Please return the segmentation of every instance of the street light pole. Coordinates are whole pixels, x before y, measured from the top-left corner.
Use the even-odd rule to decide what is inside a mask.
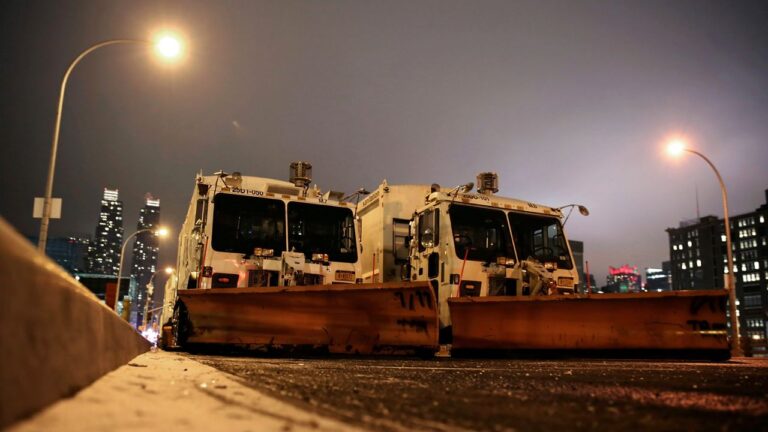
[[[128,243],[131,238],[143,232],[152,232],[158,237],[164,237],[168,234],[168,230],[163,227],[157,227],[155,228],[148,228],[140,229],[133,233],[125,239],[122,246],[120,255],[119,260],[116,291],[115,294],[115,303],[114,310],[117,311],[117,307],[119,300],[120,284],[120,280],[122,272],[122,268],[125,250]]]
[[[149,303],[152,302],[152,297],[154,289],[153,281],[155,277],[161,270],[156,270],[151,276],[146,286],[146,292],[147,296],[143,310],[143,314],[142,323],[145,328],[147,324],[147,315],[149,311]],[[173,270],[170,266],[164,269],[165,274],[173,274]],[[155,309],[151,310],[154,311]]]
[[[737,314],[736,295],[736,290],[733,273],[734,269],[733,262],[731,232],[729,218],[727,191],[723,180],[718,170],[712,162],[705,156],[701,153],[695,150],[687,148],[683,148],[683,150],[701,157],[713,170],[720,184],[724,217],[724,228],[726,239],[727,272],[724,277],[725,287],[728,291],[729,297],[729,310],[733,342],[732,350],[733,356],[743,356],[741,347],[739,321]]]
[[[152,45],[152,41],[140,39],[111,39],[94,44],[79,54],[71,63],[64,74],[61,83],[58,103],[56,112],[47,179],[38,242],[38,250],[45,254],[52,203],[53,184],[63,106],[67,83],[70,75],[78,63],[86,56],[95,50],[105,46],[119,44],[145,44]],[[157,54],[167,58],[176,58],[182,53],[181,43],[173,36],[169,34],[160,36],[155,43]]]
[[[53,185],[61,120],[66,87],[70,74],[78,63],[87,55],[97,49],[105,46],[117,44],[131,44],[135,43],[144,44],[150,44],[151,42],[146,40],[132,39],[114,39],[98,43],[88,48],[79,54],[71,63],[64,74],[61,83],[58,103],[56,113],[51,149],[51,153],[45,191],[43,210],[40,227],[38,243],[38,250],[45,254],[51,212]]]
[[[120,283],[121,275],[122,271],[122,267],[125,249],[130,239],[134,237],[138,234],[144,232],[150,232],[154,230],[151,228],[144,228],[146,229],[141,229],[133,233],[125,239],[121,249],[119,260],[118,270],[116,291],[115,296],[115,311],[117,311],[117,306],[119,301]]]

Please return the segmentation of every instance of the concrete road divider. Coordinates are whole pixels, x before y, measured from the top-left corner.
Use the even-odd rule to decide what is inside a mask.
[[[0,219],[0,320],[0,429],[29,416],[61,398],[69,396],[149,349],[149,344],[126,322],[105,306],[90,292],[50,259],[39,252],[4,220]]]

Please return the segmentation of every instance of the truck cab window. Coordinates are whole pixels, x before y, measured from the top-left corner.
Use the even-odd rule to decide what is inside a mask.
[[[311,259],[312,255],[316,253],[328,254],[329,261],[352,263],[357,261],[357,255],[353,214],[350,209],[305,203],[295,202],[289,202],[288,207],[289,239],[289,249],[304,253],[307,259]]]
[[[218,193],[214,198],[214,211],[212,233],[212,248],[217,251],[224,252],[233,252],[249,255],[253,253],[254,248],[260,248],[273,249],[275,254],[279,256],[285,249],[285,207],[283,202],[278,200],[222,193]]]
[[[450,216],[455,252],[458,259],[463,259],[466,253],[467,260],[489,262],[496,262],[497,258],[502,257],[515,259],[515,255],[507,219],[502,211],[498,210],[454,204],[450,208]]]
[[[511,212],[508,214],[517,250],[521,260],[531,257],[541,262],[552,262],[557,263],[557,268],[572,269],[573,266],[559,220],[555,217],[530,215]]]

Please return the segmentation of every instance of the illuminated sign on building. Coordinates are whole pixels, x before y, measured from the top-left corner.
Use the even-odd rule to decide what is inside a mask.
[[[637,266],[624,265],[619,267],[615,267],[609,266],[609,275],[607,279],[606,291],[609,292],[625,293],[630,292],[640,292],[642,288],[641,279]]]
[[[612,276],[630,274],[639,275],[637,266],[625,265],[617,268],[609,266],[609,274]]]

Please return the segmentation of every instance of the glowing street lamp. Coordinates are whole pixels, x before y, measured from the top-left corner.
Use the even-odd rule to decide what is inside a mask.
[[[686,150],[686,146],[684,141],[680,138],[674,138],[667,144],[666,150],[669,155],[673,157],[679,157]]]
[[[130,239],[134,237],[140,233],[147,232],[152,232],[158,237],[162,238],[168,236],[168,230],[162,226],[157,228],[149,228],[141,229],[133,233],[126,238],[122,246],[120,255],[119,260],[118,270],[116,291],[115,296],[115,303],[114,310],[117,311],[117,307],[119,300],[120,285],[120,281],[122,274],[122,270],[123,260],[125,252],[126,247]]]
[[[154,47],[157,53],[162,57],[169,59],[175,59],[181,56],[182,52],[182,44],[178,38],[170,34],[164,34],[159,36],[154,43]]]
[[[154,46],[156,54],[167,59],[179,58],[182,53],[182,45],[179,39],[169,34],[163,34],[154,41],[139,39],[116,39],[104,41],[91,46],[79,54],[71,63],[64,74],[61,82],[52,140],[51,153],[45,191],[38,243],[38,250],[45,254],[52,203],[53,184],[62,113],[67,83],[70,75],[75,67],[83,58],[96,49],[110,45],[121,44],[141,44]]]
[[[666,149],[667,153],[673,157],[679,157],[685,152],[694,154],[702,158],[713,170],[720,184],[724,216],[724,227],[726,242],[727,269],[724,277],[725,287],[729,295],[729,308],[731,327],[733,337],[732,350],[733,356],[741,356],[740,334],[739,323],[737,312],[735,285],[733,275],[733,263],[731,233],[729,218],[727,192],[724,182],[719,172],[713,163],[705,156],[701,153],[688,147],[686,141],[681,138],[673,138],[668,143]]]

